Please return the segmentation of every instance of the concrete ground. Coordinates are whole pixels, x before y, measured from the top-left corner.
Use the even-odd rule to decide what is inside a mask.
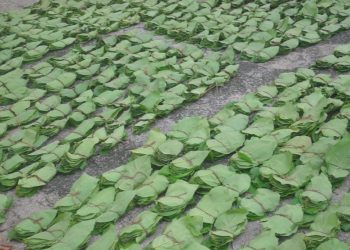
[[[185,117],[198,115],[208,117],[214,114],[227,103],[238,99],[245,94],[254,91],[257,87],[269,83],[279,74],[283,72],[292,71],[297,68],[310,66],[316,59],[329,54],[337,45],[345,43],[350,43],[350,30],[336,35],[330,39],[313,46],[305,48],[299,48],[293,52],[287,55],[278,57],[266,63],[257,64],[249,62],[239,61],[240,65],[239,73],[228,83],[225,86],[212,90],[199,100],[197,102],[191,103],[175,111],[166,117],[157,121],[153,127],[159,128],[163,131],[167,131],[171,126],[179,120]],[[67,194],[73,182],[81,175],[83,171],[78,171],[69,175],[59,175],[45,187],[32,197],[26,198],[20,198],[16,197],[13,191],[8,193],[14,197],[14,203],[7,215],[7,220],[0,228],[3,233],[3,237],[6,238],[6,231],[22,219],[30,215],[32,212],[51,207],[60,198]],[[138,136],[130,134],[128,139],[106,155],[98,155],[90,159],[87,167],[84,171],[91,175],[97,176],[106,171],[125,163],[130,154],[130,150],[141,145],[145,139],[146,133]],[[230,249],[236,249],[240,246],[247,243],[259,233],[260,225],[256,221],[248,224],[246,231],[235,240]],[[34,0],[3,0],[0,4],[0,12],[2,11],[25,7],[36,1]],[[346,182],[334,192],[333,202],[337,202],[350,187],[350,179],[348,178]],[[129,223],[131,219],[143,209],[138,208],[131,211],[120,220],[117,224],[118,229]],[[144,242],[147,243],[162,231],[166,223],[162,223],[156,233]],[[14,250],[24,249],[22,244],[11,242]],[[350,234],[341,233],[340,238],[344,240],[350,240]]]
[[[36,2],[38,2],[38,0],[1,0],[0,5],[0,12],[12,10],[14,10],[26,7],[31,5],[32,4]]]

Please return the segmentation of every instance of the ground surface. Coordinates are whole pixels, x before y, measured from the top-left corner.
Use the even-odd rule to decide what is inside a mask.
[[[293,70],[297,68],[310,66],[316,59],[324,56],[330,54],[337,45],[345,43],[350,43],[350,30],[339,34],[328,40],[307,48],[300,48],[287,55],[278,57],[266,63],[259,64],[239,61],[240,66],[239,73],[228,83],[223,87],[212,90],[196,102],[188,104],[172,113],[166,117],[157,121],[153,126],[163,131],[167,131],[172,125],[182,118],[196,115],[208,117],[214,114],[227,103],[238,99],[243,95],[254,90],[259,86],[267,84],[275,78],[280,73]],[[78,171],[73,174],[67,175],[59,175],[44,188],[32,197],[26,198],[19,198],[15,197],[13,205],[7,215],[7,222],[0,227],[0,231],[3,231],[5,236],[7,230],[22,219],[30,215],[32,212],[51,207],[60,198],[67,194],[72,184],[82,173],[82,171]],[[141,145],[147,133],[137,136],[130,134],[128,139],[106,155],[99,155],[91,158],[85,171],[89,174],[96,176],[108,170],[116,167],[126,162],[129,155],[129,150]],[[230,249],[234,249],[246,243],[259,233],[260,227],[258,223],[250,222],[245,232],[235,240]],[[37,1],[34,0],[0,0],[0,11],[5,11],[25,7]],[[117,228],[121,228],[123,225],[128,224],[133,217],[145,208],[138,208],[131,211],[122,218],[117,224]],[[350,187],[350,178],[338,189],[334,193],[333,202],[337,202]],[[17,250],[24,249],[22,244],[12,243],[14,246],[13,250]],[[350,234],[341,234],[340,239],[350,239]],[[156,234],[161,232],[165,225],[165,222],[159,228]],[[137,28],[143,30],[142,25],[138,25]],[[145,242],[146,245],[154,236]],[[9,192],[14,196],[13,191]],[[59,53],[64,53],[68,50]]]
[[[2,0],[0,3],[0,11],[5,11],[17,9],[25,7],[30,5],[38,1],[36,0]]]

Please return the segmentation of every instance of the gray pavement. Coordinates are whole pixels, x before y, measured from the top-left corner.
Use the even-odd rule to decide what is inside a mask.
[[[38,0],[1,0],[0,3],[0,12],[7,11],[9,11],[23,8],[31,5],[32,4],[36,2],[38,2]]]
[[[175,123],[182,118],[197,115],[208,117],[214,114],[222,107],[226,104],[232,101],[237,100],[243,95],[253,91],[259,86],[270,83],[279,73],[293,70],[300,67],[308,67],[317,59],[330,53],[337,45],[350,42],[350,30],[336,35],[330,39],[313,46],[305,48],[299,48],[290,54],[278,57],[271,61],[259,64],[249,62],[239,61],[240,65],[239,73],[228,83],[224,86],[212,90],[196,102],[188,104],[172,113],[166,117],[159,120],[153,126],[165,132]],[[22,219],[28,216],[33,212],[46,208],[52,207],[55,202],[66,194],[74,181],[84,172],[82,170],[69,175],[59,175],[44,188],[32,197],[26,198],[17,198],[12,190],[8,193],[14,197],[14,203],[7,215],[7,220],[0,228],[3,233],[3,237],[6,237],[6,231]],[[86,168],[84,171],[91,175],[97,176],[106,171],[125,163],[130,154],[130,150],[141,145],[145,139],[145,134],[136,136],[129,133],[128,139],[106,155],[98,155],[90,159]],[[240,236],[236,239],[231,248],[234,249],[246,243],[259,233],[260,225],[256,221],[248,224],[247,230]],[[33,0],[3,0],[0,4],[0,11],[25,7],[35,1]],[[131,211],[120,220],[116,225],[119,229],[124,225],[128,224],[142,209],[138,208]],[[333,202],[337,202],[350,187],[350,178],[345,183],[335,191]],[[24,249],[22,244],[10,242],[14,245],[14,250]],[[350,239],[350,234],[341,234],[340,239]],[[162,223],[156,234],[160,233],[167,223]],[[147,244],[154,236],[145,241]]]

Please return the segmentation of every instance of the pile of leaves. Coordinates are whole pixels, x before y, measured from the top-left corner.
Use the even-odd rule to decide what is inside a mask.
[[[23,9],[0,13],[0,29],[2,36],[0,40],[0,73],[4,73],[19,67],[24,63],[36,61],[42,58],[50,51],[59,50],[71,45],[77,43],[94,39],[104,34],[122,29],[133,25],[139,23],[141,7],[132,5],[132,1],[125,0],[120,3],[112,0],[97,1],[85,0],[80,1],[52,0],[42,0],[27,8]]]
[[[191,0],[173,1],[149,0],[145,1],[135,0],[105,0],[101,1],[91,0],[43,0],[25,9],[0,13],[0,30],[3,35],[0,40],[0,73],[4,73],[19,67],[25,63],[39,60],[50,51],[62,49],[70,45],[99,38],[105,34],[123,29],[143,22],[147,29],[155,30],[156,33],[169,36],[180,41],[187,41],[203,47],[218,50],[223,48],[232,47],[241,54],[242,58],[256,62],[268,61],[277,55],[286,53],[298,47],[314,44],[350,27],[350,19],[349,15],[350,7],[348,1],[328,0],[319,2],[315,0],[261,0],[247,1],[243,0],[227,1],[207,0],[203,1]]]
[[[77,249],[84,246],[88,249],[110,248],[131,249],[141,249],[142,241],[154,232],[161,221],[169,221],[163,232],[147,245],[146,249],[167,249],[175,247],[182,249],[223,249],[245,230],[248,221],[260,220],[263,229],[260,234],[241,249],[288,249],[292,246],[298,249],[326,249],[330,246],[336,246],[340,249],[349,249],[349,245],[336,239],[338,232],[349,230],[349,193],[337,204],[330,205],[333,190],[339,186],[349,174],[350,145],[349,124],[349,93],[341,80],[345,75],[333,79],[330,75],[318,74],[311,69],[301,68],[294,72],[282,73],[269,85],[260,87],[256,93],[249,93],[240,100],[227,105],[211,118],[189,117],[178,122],[165,134],[154,129],[150,132],[144,145],[133,150],[129,162],[104,173],[98,178],[83,174],[75,183],[68,194],[57,202],[54,208],[37,212],[15,226],[11,232],[12,239],[23,240],[29,249],[47,248],[54,249]],[[121,216],[134,207],[145,205],[149,207],[136,216],[132,222],[116,233],[114,225]],[[207,163],[227,156],[231,156],[227,165],[216,165],[204,168]],[[92,244],[86,245],[93,233],[101,235]],[[34,224],[38,218],[42,220],[41,229]],[[79,237],[71,238],[72,232],[78,232]],[[52,235],[52,231],[66,232]],[[302,228],[305,233],[297,233]],[[283,241],[286,236],[291,238]]]
[[[346,72],[350,71],[350,44],[346,44],[338,46],[337,46],[334,50],[333,54],[324,57],[316,60],[314,67],[318,69],[323,69],[332,68],[339,72]]]
[[[57,173],[68,173],[85,167],[87,160],[97,152],[107,151],[126,138],[126,128],[131,124],[135,133],[145,132],[157,117],[164,116],[187,102],[196,100],[212,88],[225,84],[239,70],[234,58],[237,52],[245,59],[255,62],[264,62],[299,47],[314,44],[350,27],[350,4],[344,0],[262,0],[206,1],[110,0],[42,0],[28,9],[0,14],[0,103],[3,107],[0,112],[0,191],[15,188],[18,196],[29,196],[53,179]],[[263,231],[243,249],[331,249],[349,249],[349,245],[336,239],[338,232],[350,230],[349,195],[336,205],[330,205],[333,191],[349,176],[350,118],[350,79],[348,75],[340,75],[335,79],[330,75],[317,73],[310,69],[303,68],[293,72],[283,73],[271,84],[246,95],[240,100],[229,104],[211,118],[188,117],[175,124],[168,133],[152,130],[143,146],[133,150],[128,162],[95,178],[84,173],[74,184],[67,195],[55,203],[54,208],[36,212],[16,225],[10,233],[10,238],[24,242],[28,249],[140,249],[145,238],[154,233],[161,221],[169,222],[164,231],[147,245],[147,249],[224,249],[245,230],[248,221],[260,220]],[[348,71],[347,60],[349,45],[336,48],[334,54],[316,61],[316,67]],[[144,31],[135,30],[110,36],[101,35],[142,22],[155,33],[195,44],[177,43]],[[148,207],[117,233],[114,224],[136,205]],[[25,69],[20,68],[23,63],[42,59],[48,51],[61,49],[74,44],[68,53],[60,57],[53,57]],[[0,196],[1,223],[12,201],[8,196]],[[228,164],[205,167],[212,161],[229,157]],[[61,140],[54,137],[68,131]],[[91,243],[90,238],[97,234],[97,240]],[[83,41],[95,40],[83,46]],[[212,49],[205,52],[200,47]]]
[[[267,0],[243,1],[217,1],[213,0],[201,1],[192,0],[172,1],[164,1],[157,3],[151,0],[145,2],[145,7],[150,10],[141,12],[142,19],[146,22],[146,28],[154,29],[156,33],[169,36],[180,41],[186,40],[204,47],[216,50],[232,46],[236,51],[241,53],[241,58],[255,62],[265,62],[280,54],[284,54],[300,46],[306,46],[320,42],[339,32],[350,28],[350,5],[348,1],[328,0],[324,1],[308,0],[299,1],[295,0],[288,1],[282,0],[273,1]]]
[[[0,189],[7,190],[17,186],[17,194],[21,196],[29,195],[48,183],[58,172],[67,173],[85,166],[86,160],[99,151],[109,150],[126,137],[125,126],[132,124],[135,133],[144,132],[157,117],[164,116],[185,103],[198,99],[210,89],[225,84],[237,71],[238,65],[234,64],[235,56],[233,50],[226,49],[225,53],[215,52],[206,55],[198,48],[192,45],[182,43],[175,46],[167,41],[154,39],[153,35],[147,32],[139,33],[135,30],[119,36],[111,36],[101,40],[95,44],[83,47],[77,46],[63,57],[54,57],[25,70],[17,69],[0,76],[2,104],[8,104],[0,113],[0,131],[3,138],[0,144]],[[167,151],[174,146],[170,143],[158,151],[160,163],[166,161],[171,153]],[[67,128],[71,130],[62,140],[50,139]]]

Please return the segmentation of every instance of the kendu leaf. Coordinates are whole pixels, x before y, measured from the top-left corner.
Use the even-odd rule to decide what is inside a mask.
[[[98,216],[104,212],[114,200],[116,192],[116,191],[113,187],[109,187],[101,190],[90,197],[86,204],[85,204],[80,208],[76,211],[75,216],[74,214],[75,219],[79,221],[92,219]]]
[[[116,221],[131,207],[132,207],[132,202],[135,196],[135,192],[133,191],[123,191],[116,194],[115,199],[108,207],[105,212],[104,212],[96,218],[96,231],[99,232],[103,231],[106,227],[112,223],[112,224]]]
[[[172,218],[182,212],[188,204],[193,198],[194,194],[198,187],[198,185],[188,183],[182,180],[178,180],[169,186],[164,197],[159,198],[156,202],[155,209],[159,215],[169,218]]]
[[[150,245],[150,249],[158,250],[162,249],[175,248],[173,247],[184,249],[199,249],[203,250],[206,249],[198,243],[201,241],[201,235],[200,231],[201,231],[203,227],[203,223],[201,217],[196,216],[194,217],[186,216],[179,219],[175,219],[168,225],[162,234],[152,241]]]
[[[147,178],[135,191],[135,202],[139,205],[146,205],[155,200],[161,192],[162,193],[166,189],[169,183],[169,182],[166,177],[158,174],[159,173],[154,173],[154,174]]]
[[[339,240],[335,238],[328,240],[321,244],[315,249],[318,250],[325,250],[333,248],[334,249],[344,250],[348,250],[349,249],[349,245],[346,243]]]
[[[298,228],[298,225],[302,222],[303,218],[303,211],[301,206],[299,205],[284,205],[275,212],[273,216],[262,220],[263,227],[272,231],[276,233],[276,235],[288,236],[296,232]]]
[[[191,209],[188,213],[189,216],[199,216],[203,218],[204,227],[203,229],[203,233],[208,232],[211,226],[212,226],[219,215],[229,210],[232,206],[232,204],[235,200],[237,196],[237,192],[231,190],[223,186],[217,186],[212,189],[206,194],[204,195],[194,208]]]
[[[102,235],[95,241],[90,245],[86,248],[89,250],[109,249],[113,249],[115,248],[117,243],[116,234],[117,234],[116,229],[114,225],[110,225]]]
[[[266,214],[264,213],[270,212],[276,209],[277,205],[279,204],[280,196],[279,194],[268,189],[259,188],[256,191],[252,196],[245,197],[240,200],[238,205],[242,208],[246,209],[248,212],[248,218],[253,219],[257,219],[262,217]]]
[[[185,178],[192,174],[193,172],[200,168],[202,164],[205,160],[207,157],[209,153],[209,151],[189,151],[189,152],[182,156],[174,160],[169,164],[162,169],[166,170],[164,169],[169,169],[169,174],[165,173],[165,175],[174,180],[182,178]]]
[[[173,126],[171,130],[168,134],[171,138],[177,139],[186,144],[189,148],[196,147],[200,145],[206,141],[209,138],[210,134],[209,125],[207,120],[202,118],[197,117],[193,117],[191,118],[186,118],[177,123]]]
[[[12,197],[1,194],[0,197],[0,224],[4,223],[5,221],[5,217],[6,213],[11,206],[12,204]]]
[[[263,249],[270,250],[276,249],[276,248],[278,245],[278,239],[275,235],[275,233],[271,231],[265,230],[266,231],[262,231],[258,236],[248,243],[248,245],[239,249],[240,250]]]
[[[62,238],[69,227],[71,218],[71,213],[62,213],[55,218],[55,221],[52,226],[50,226],[47,230],[43,231],[25,239],[24,240],[25,245],[26,243],[26,248],[34,250],[37,249],[47,248],[53,245],[58,242]]]
[[[316,176],[311,179],[309,184],[306,186],[305,191],[301,193],[300,197],[303,208],[305,212],[311,214],[315,214],[325,209],[328,205],[330,201],[332,194],[332,186],[328,178],[323,174],[318,175],[320,176]]]
[[[251,140],[247,141],[243,147],[236,153],[230,158],[230,166],[236,169],[246,170],[259,165],[270,158],[273,154],[277,146],[276,142],[272,140],[256,138],[252,138]]]
[[[241,233],[242,233],[246,226],[247,222],[247,211],[244,209],[231,209],[226,212],[222,214],[217,218],[209,235],[210,239],[209,240],[209,244],[213,247],[217,248],[222,247],[233,241],[233,239]]]
[[[98,186],[98,179],[95,178],[86,174],[84,174],[77,180],[76,180],[70,190],[69,194],[68,194],[64,197],[58,201],[56,202],[54,207],[58,209],[60,211],[74,211],[80,208],[87,199],[97,190]]]
[[[349,149],[350,141],[350,136],[345,136],[345,137],[329,149],[330,150],[326,153],[325,158],[326,163],[329,167],[333,166],[337,168],[348,170],[350,169],[350,157],[348,147]]]
[[[30,216],[22,221],[15,225],[13,229],[10,233],[10,238],[15,239],[23,239],[31,236],[44,230],[45,230],[51,225],[57,214],[57,210],[53,209],[48,209],[32,213],[31,216]]]
[[[304,235],[301,233],[297,233],[299,234],[296,234],[291,238],[285,241],[279,245],[277,249],[280,250],[287,250],[291,249],[300,250],[306,250],[306,246],[304,242]]]
[[[119,243],[122,245],[126,245],[135,242],[137,243],[142,241],[146,236],[154,232],[159,221],[160,221],[161,217],[156,213],[149,211],[146,210],[138,215],[134,219],[131,223],[132,224],[125,226],[127,227],[122,228],[119,234]]]
[[[16,190],[16,194],[19,196],[26,196],[31,195],[37,191],[40,187],[44,186],[52,179],[53,179],[57,172],[55,165],[53,163],[49,163],[25,177],[19,180],[18,183]]]
[[[77,249],[81,248],[88,240],[93,231],[95,223],[95,221],[93,220],[90,220],[86,221],[80,222],[72,226],[67,230],[65,235],[64,236],[60,241],[49,248],[49,249],[54,250],[60,250]]]
[[[242,146],[245,140],[245,136],[239,132],[233,131],[231,132],[222,132],[218,134],[212,139],[211,139],[206,142],[207,147],[211,150],[211,153],[212,157],[221,157],[221,156],[229,154],[233,152],[241,146]]]
[[[245,174],[239,174],[232,171],[228,166],[224,165],[216,165],[207,169],[197,171],[191,178],[189,182],[199,185],[199,192],[205,192],[215,187],[220,186],[224,186],[235,192],[239,195],[245,192],[249,189],[250,185],[250,179],[249,175]]]

